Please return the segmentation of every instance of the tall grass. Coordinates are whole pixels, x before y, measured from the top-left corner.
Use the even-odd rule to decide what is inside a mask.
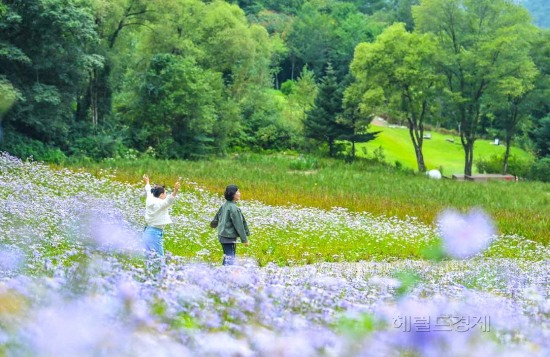
[[[99,174],[104,170],[109,170],[116,180],[132,182],[140,180],[143,173],[148,173],[155,183],[170,185],[179,177],[183,177],[211,191],[222,193],[227,183],[239,184],[244,199],[254,199],[272,205],[296,204],[327,209],[335,206],[348,208],[353,211],[367,211],[375,214],[405,218],[409,216],[417,217],[420,221],[431,224],[442,209],[449,207],[465,210],[475,207],[483,208],[495,218],[501,233],[520,235],[547,245],[550,240],[550,184],[535,182],[490,182],[486,183],[458,182],[447,180],[429,180],[423,175],[400,171],[388,166],[361,160],[348,164],[338,160],[319,158],[304,158],[281,154],[273,155],[244,154],[208,161],[175,161],[146,158],[137,160],[113,160],[96,163],[74,163],[72,167],[82,167],[91,172]]]

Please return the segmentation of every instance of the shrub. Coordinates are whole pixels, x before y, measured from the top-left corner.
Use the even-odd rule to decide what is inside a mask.
[[[480,173],[494,173],[498,174],[502,173],[503,168],[504,154],[502,155],[493,155],[487,159],[485,158],[477,160],[476,165],[477,168]],[[532,163],[530,160],[524,160],[520,159],[513,155],[510,155],[508,162],[508,169],[506,173],[521,177],[528,177]]]
[[[538,156],[543,158],[550,155],[550,115],[540,120],[539,124],[538,124],[533,132],[533,137],[536,150]]]
[[[292,80],[288,80],[284,82],[283,82],[281,86],[281,92],[287,96],[291,94],[295,91],[295,82]]]
[[[312,170],[320,168],[320,164],[318,160],[315,158],[301,156],[291,161],[289,165],[289,168],[293,170]]]
[[[379,146],[378,148],[374,150],[373,155],[374,160],[380,162],[380,163],[385,162],[385,155],[384,150],[382,146]]]
[[[545,182],[550,182],[550,157],[545,157],[536,161],[531,168],[529,176],[530,179],[537,180]]]
[[[121,137],[117,137],[113,135],[101,133],[97,135],[84,137],[76,139],[71,149],[72,154],[80,157],[87,156],[97,160],[105,158],[109,158],[117,156],[127,150],[124,146]]]
[[[10,130],[5,132],[3,139],[0,145],[0,150],[9,152],[10,154],[18,157],[24,159],[32,157],[35,160],[59,164],[66,161],[67,157],[60,149],[43,143],[43,142],[26,137],[16,132]]]
[[[403,168],[403,164],[400,161],[396,160],[395,161],[395,167],[397,170],[401,170]]]

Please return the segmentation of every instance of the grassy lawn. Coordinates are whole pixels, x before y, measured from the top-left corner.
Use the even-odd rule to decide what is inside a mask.
[[[357,154],[364,157],[363,147],[367,149],[367,156],[372,156],[374,150],[381,146],[384,151],[386,161],[392,164],[396,161],[399,161],[406,167],[417,170],[417,165],[413,147],[408,130],[403,128],[393,128],[377,126],[372,126],[370,131],[382,131],[375,140],[367,143],[358,144]],[[442,166],[444,175],[450,176],[455,173],[464,173],[464,151],[458,136],[446,135],[435,132],[431,132],[431,139],[424,140],[423,149],[425,162],[428,169],[440,169]],[[474,149],[474,172],[477,172],[475,165],[476,160],[483,158],[488,158],[493,155],[502,155],[505,151],[505,146],[501,145],[493,145],[491,141],[481,139],[476,141]],[[513,147],[510,153],[523,161],[531,158],[530,154],[519,148]],[[454,139],[454,143],[447,141],[447,137]]]
[[[179,176],[193,181],[210,191],[221,194],[228,183],[236,183],[240,186],[245,200],[253,199],[267,204],[281,206],[297,204],[302,206],[329,209],[333,207],[343,207],[356,212],[368,211],[376,215],[395,216],[404,219],[410,216],[418,218],[421,222],[432,224],[435,218],[444,208],[451,207],[464,211],[474,207],[483,208],[495,218],[501,233],[516,234],[546,244],[550,241],[550,184],[535,182],[491,182],[487,183],[457,182],[450,180],[429,180],[425,176],[399,171],[391,167],[361,160],[351,164],[336,160],[308,158],[309,164],[301,170],[296,170],[297,163],[304,159],[290,155],[266,155],[246,154],[208,161],[170,161],[150,159],[130,160],[114,160],[98,163],[77,163],[73,168],[82,168],[100,176],[107,170],[117,180],[137,183],[144,172],[148,173],[155,183],[171,185]]]

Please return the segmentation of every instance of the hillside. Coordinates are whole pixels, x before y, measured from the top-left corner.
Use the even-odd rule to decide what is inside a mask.
[[[416,159],[408,130],[403,128],[393,128],[372,125],[370,131],[381,131],[377,138],[370,142],[358,145],[357,151],[358,155],[364,157],[365,155],[364,149],[367,149],[366,156],[372,156],[374,151],[381,146],[387,162],[392,163],[399,161],[406,167],[417,169]],[[447,135],[431,132],[431,139],[424,140],[424,156],[426,165],[428,169],[438,169],[442,166],[444,175],[450,175],[454,173],[462,173],[464,168],[464,152],[458,136]],[[504,145],[495,146],[491,141],[481,139],[476,142],[474,150],[474,166],[476,161],[481,158],[487,158],[496,154],[500,155],[504,153],[505,149]],[[520,159],[528,159],[532,156],[520,148],[514,147],[510,153]],[[447,139],[454,139],[454,143],[447,141]],[[475,167],[473,171],[478,171]]]

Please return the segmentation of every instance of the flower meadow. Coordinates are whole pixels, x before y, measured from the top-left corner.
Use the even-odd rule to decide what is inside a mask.
[[[349,212],[341,208],[326,210],[298,207],[277,207],[246,200],[240,204],[252,231],[250,248],[238,247],[239,264],[231,267],[220,266],[222,256],[215,234],[208,225],[222,199],[191,182],[179,196],[171,214],[175,224],[166,231],[165,246],[169,253],[162,274],[153,274],[145,268],[141,239],[144,194],[142,184],[115,182],[108,171],[96,178],[89,173],[54,169],[36,162],[25,162],[6,154],[0,154],[0,355],[17,356],[139,356],[346,356],[439,355],[464,356],[478,355],[542,356],[550,354],[550,253],[548,248],[518,236],[499,235],[489,216],[474,210],[465,215],[451,210],[443,212],[433,228],[412,218],[402,220]]]

